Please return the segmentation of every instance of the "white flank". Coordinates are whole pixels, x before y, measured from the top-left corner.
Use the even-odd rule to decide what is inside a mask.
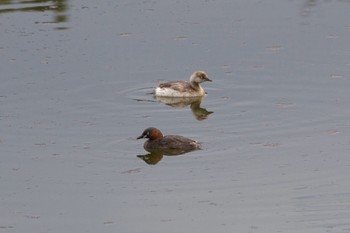
[[[202,96],[204,95],[204,91],[202,88],[197,92],[180,92],[170,88],[164,88],[156,87],[155,90],[155,94],[156,96],[169,97],[195,97]]]

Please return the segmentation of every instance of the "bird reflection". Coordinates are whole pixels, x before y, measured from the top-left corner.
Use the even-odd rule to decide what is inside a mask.
[[[154,98],[158,101],[174,108],[184,108],[188,106],[190,106],[190,108],[194,117],[199,121],[201,121],[207,119],[209,115],[213,113],[212,111],[209,111],[204,108],[200,106],[202,101],[204,97],[203,96],[195,97],[164,97],[154,96]]]
[[[307,17],[305,16],[310,16],[311,12],[312,12],[312,8],[315,8],[317,6],[318,0],[306,0],[303,5],[302,8],[302,16]]]
[[[159,153],[160,154],[154,153],[150,153],[142,155],[137,155],[137,157],[141,159],[145,162],[150,165],[154,165],[158,163],[163,157],[163,154]]]
[[[5,1],[0,0],[0,14],[6,13],[21,12],[53,12],[53,20],[48,22],[46,21],[39,23],[52,23],[56,24],[60,23],[64,23],[68,21],[67,10],[68,12],[68,0],[51,0],[53,1],[45,0],[22,1],[7,0]],[[64,27],[60,27],[59,29],[67,29]]]
[[[175,156],[185,154],[195,150],[184,151],[182,150],[171,149],[173,150],[167,149],[169,150],[155,150],[149,151],[150,153],[142,155],[137,155],[137,157],[141,159],[145,162],[150,165],[156,165],[161,159],[162,161],[163,156]]]

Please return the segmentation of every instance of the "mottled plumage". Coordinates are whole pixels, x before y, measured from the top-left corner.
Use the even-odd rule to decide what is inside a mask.
[[[161,83],[155,88],[155,92],[154,92],[156,96],[173,97],[192,97],[203,96],[205,93],[204,89],[200,86],[200,83],[207,81],[211,82],[212,80],[209,79],[207,75],[204,71],[195,71],[191,76],[189,82],[187,81],[170,81],[162,83]]]

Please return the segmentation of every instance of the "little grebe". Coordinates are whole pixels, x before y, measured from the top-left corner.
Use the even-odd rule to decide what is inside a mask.
[[[163,136],[163,135],[159,129],[152,127],[148,127],[150,128],[145,129],[141,135],[136,139],[147,138],[149,139],[144,143],[144,148],[145,150],[150,152],[157,151],[165,151],[170,152],[171,150],[175,150],[183,153],[191,151],[196,149],[200,149],[200,143],[196,141],[182,136],[176,135],[171,135]]]
[[[203,71],[195,71],[190,77],[189,83],[188,81],[170,81],[162,83],[161,83],[156,87],[154,92],[155,96],[172,97],[192,97],[203,96],[205,93],[204,89],[200,86],[200,83],[207,81],[211,82],[212,80],[209,79],[207,74]]]

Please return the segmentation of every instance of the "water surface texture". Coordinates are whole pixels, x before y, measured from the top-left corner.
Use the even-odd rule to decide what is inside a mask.
[[[122,233],[207,232],[350,232],[350,1],[285,0],[257,1],[111,1],[4,1],[0,2],[0,232],[10,233],[15,232],[118,232]],[[144,129],[151,126],[159,128],[164,134],[177,134],[201,141],[203,149],[178,155],[149,155],[142,147],[144,140],[135,140]],[[188,101],[156,99],[150,94],[157,82],[164,80],[187,80],[192,72],[199,69],[206,71],[213,82],[202,84],[207,94],[202,100]]]

